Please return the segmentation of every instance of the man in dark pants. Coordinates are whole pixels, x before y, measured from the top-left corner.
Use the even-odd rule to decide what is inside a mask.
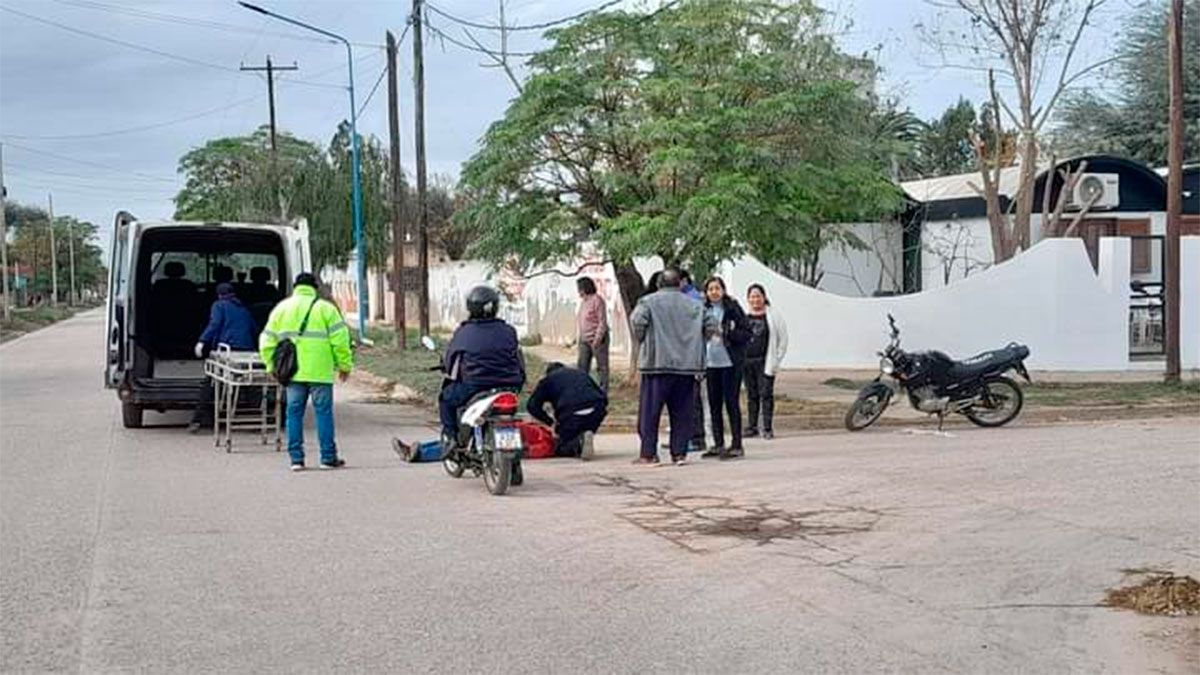
[[[704,419],[703,384],[701,380],[697,378],[693,404],[694,424],[692,433],[690,450],[694,452],[703,452],[707,449]],[[680,270],[681,290],[685,296],[703,306],[704,302],[703,294],[696,287],[690,273],[686,270]]]
[[[197,358],[202,358],[219,344],[225,344],[235,351],[257,351],[258,327],[251,314],[237,297],[231,284],[226,281],[216,285],[217,300],[211,306],[209,323],[193,348]],[[214,389],[212,380],[205,378],[201,399],[194,410],[192,420],[187,429],[193,434],[203,427],[212,425]]]
[[[592,459],[591,435],[598,430],[607,413],[607,396],[586,372],[555,362],[546,365],[546,373],[531,395],[527,404],[527,410],[532,417],[554,428],[558,438],[554,455],[561,457],[578,457],[585,460]],[[553,408],[553,417],[547,414],[545,408],[547,402]]]
[[[695,422],[694,400],[697,379],[704,371],[704,349],[705,331],[715,330],[715,326],[707,325],[703,307],[680,291],[681,276],[677,270],[669,269],[663,272],[659,290],[640,299],[630,318],[635,340],[639,343],[638,367],[642,377],[639,413],[639,432],[641,439],[641,453],[635,464],[656,466],[659,462],[657,448],[659,425],[662,408],[667,406],[671,427],[669,448],[673,464],[684,463]]]

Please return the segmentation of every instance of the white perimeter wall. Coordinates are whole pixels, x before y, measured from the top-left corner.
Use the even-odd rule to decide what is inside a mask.
[[[1118,370],[1128,367],[1128,328],[1129,240],[1115,238],[1102,240],[1100,278],[1093,273],[1081,239],[1044,240],[1024,254],[946,287],[905,296],[885,298],[844,298],[807,288],[781,277],[755,261],[744,260],[727,268],[727,274],[735,288],[757,280],[765,284],[774,306],[788,321],[790,347],[784,367],[797,368],[871,367],[879,362],[875,353],[887,343],[887,313],[893,313],[901,329],[904,347],[911,350],[940,349],[959,359],[1015,341],[1029,345],[1031,368],[1065,370]]]
[[[803,286],[779,275],[752,258],[724,264],[722,274],[739,299],[749,283],[762,283],[788,324],[791,345],[783,366],[790,368],[872,368],[878,363],[875,353],[887,343],[886,313],[892,312],[901,327],[904,346],[910,350],[939,349],[960,358],[1017,341],[1031,347],[1030,367],[1037,369],[1091,371],[1129,369],[1129,318],[1130,240],[1123,238],[1101,239],[1099,275],[1093,272],[1081,239],[1051,239],[1042,241],[1023,254],[947,286],[910,295],[880,298],[847,297]],[[512,295],[501,311],[522,336],[539,335],[546,342],[571,345],[575,340],[575,315],[578,305],[574,276],[544,274],[525,280],[492,273],[484,263],[473,261],[432,265],[430,272],[431,320],[436,329],[452,330],[465,315],[464,296],[478,283],[501,284]],[[1200,369],[1200,237],[1183,237],[1181,253],[1181,358],[1184,369]],[[629,345],[627,326],[611,265],[597,263],[582,270],[595,280],[608,306],[615,353],[625,352]],[[638,268],[646,277],[659,266],[656,260],[638,260]],[[557,268],[572,273],[580,263]],[[408,316],[415,322],[416,308],[411,305]]]

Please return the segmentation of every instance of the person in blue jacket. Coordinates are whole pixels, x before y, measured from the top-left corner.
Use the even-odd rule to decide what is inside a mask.
[[[211,307],[209,322],[195,345],[194,352],[197,358],[202,358],[219,344],[226,344],[233,351],[257,351],[259,329],[251,313],[236,296],[233,286],[227,282],[216,284],[217,299]],[[192,420],[188,427],[191,434],[212,425],[212,411],[214,391],[212,381],[206,378],[200,400],[194,411]]]

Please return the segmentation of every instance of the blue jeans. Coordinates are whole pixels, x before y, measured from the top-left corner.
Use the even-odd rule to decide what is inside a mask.
[[[287,405],[286,426],[290,459],[293,464],[304,462],[304,425],[308,399],[311,394],[316,415],[316,423],[320,448],[320,462],[330,462],[337,459],[333,411],[333,384],[293,382],[287,386]]]

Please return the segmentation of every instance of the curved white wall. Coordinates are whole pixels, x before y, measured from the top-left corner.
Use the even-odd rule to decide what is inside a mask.
[[[862,368],[877,365],[876,352],[887,343],[887,313],[893,313],[901,329],[903,344],[909,350],[938,349],[960,358],[1017,341],[1031,347],[1030,367],[1040,369],[1083,370],[1125,369],[1128,365],[1129,240],[1105,239],[1102,243],[1100,279],[1091,269],[1082,240],[1043,240],[1024,254],[951,285],[911,295],[882,298],[851,298],[830,294],[804,286],[780,276],[752,258],[724,265],[724,277],[740,299],[749,283],[763,283],[775,309],[781,311],[788,324],[789,348],[785,368]]]

